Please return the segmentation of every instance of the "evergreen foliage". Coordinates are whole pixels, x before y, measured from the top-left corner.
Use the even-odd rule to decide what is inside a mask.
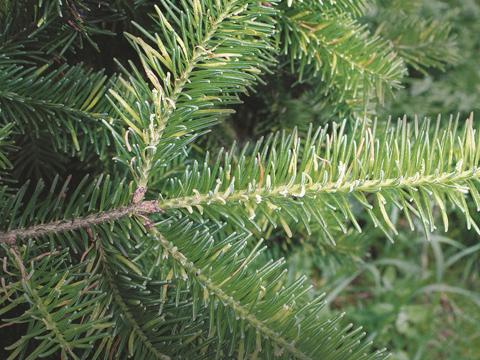
[[[439,223],[444,233],[480,234],[480,131],[472,114],[467,117],[375,119],[387,107],[397,110],[393,94],[406,101],[410,83],[462,62],[453,22],[446,22],[419,1],[281,0],[90,1],[25,0],[0,3],[0,330],[6,359],[66,358],[79,359],[385,359],[405,346],[385,339],[384,326],[353,309],[346,315],[342,310],[353,306],[340,294],[356,280],[368,287],[371,273],[378,293],[381,266],[403,270],[407,282],[419,284],[407,294],[455,294],[471,305],[480,305],[480,297],[473,291],[442,283],[447,271],[461,272],[460,260],[471,259],[464,276],[469,282],[479,244],[440,239]],[[414,277],[418,265],[392,258],[393,249],[414,253],[412,243],[431,244],[436,261],[435,282],[428,283]],[[368,260],[369,247],[389,256]],[[404,241],[410,234],[427,237],[429,242]],[[448,250],[444,259],[441,241],[460,250]],[[417,309],[402,306],[404,319]],[[368,326],[370,336],[350,320]],[[361,294],[353,293],[353,301],[362,302]],[[470,232],[459,230],[462,222]],[[399,328],[409,328],[406,319]],[[341,115],[344,121],[330,121]]]

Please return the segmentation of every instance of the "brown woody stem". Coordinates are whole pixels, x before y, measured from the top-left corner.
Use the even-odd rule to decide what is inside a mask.
[[[15,244],[18,240],[30,238],[36,238],[54,233],[65,232],[85,228],[120,219],[127,216],[138,215],[145,215],[157,213],[162,211],[159,207],[158,201],[154,200],[152,201],[144,201],[119,208],[90,215],[84,217],[67,220],[61,220],[45,224],[41,224],[26,228],[13,230],[5,232],[0,232],[0,243]]]

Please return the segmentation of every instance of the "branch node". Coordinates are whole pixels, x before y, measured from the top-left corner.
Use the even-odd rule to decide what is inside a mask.
[[[134,192],[132,200],[133,204],[137,204],[143,201],[146,192],[146,188],[142,186],[139,186]]]

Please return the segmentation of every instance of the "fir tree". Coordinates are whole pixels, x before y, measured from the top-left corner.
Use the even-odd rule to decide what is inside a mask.
[[[418,15],[413,2],[321,1],[192,0],[184,1],[99,1],[24,0],[3,2],[0,11],[0,233],[2,268],[0,295],[1,332],[13,331],[5,348],[7,359],[63,358],[208,359],[385,359],[389,351],[373,346],[362,329],[345,321],[343,312],[330,317],[326,295],[318,296],[309,277],[288,270],[289,259],[305,244],[335,252],[337,245],[371,230],[371,224],[392,242],[401,234],[421,228],[428,235],[439,227],[448,232],[459,212],[467,227],[480,234],[475,218],[480,207],[480,136],[473,118],[374,120],[376,112],[404,82],[409,70],[425,73],[433,68],[442,70],[460,59],[450,25]],[[284,107],[306,109],[304,116],[284,117]],[[249,107],[247,97],[259,89],[268,89],[255,96],[261,106]],[[390,20],[397,16],[405,20],[396,24]],[[330,121],[341,115],[345,121]]]

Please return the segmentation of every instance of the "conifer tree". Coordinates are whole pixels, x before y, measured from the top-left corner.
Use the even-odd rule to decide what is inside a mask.
[[[480,233],[476,218],[480,203],[480,133],[472,118],[375,120],[376,111],[402,86],[410,71],[442,70],[460,59],[450,25],[414,14],[415,1],[399,2],[280,0],[91,1],[23,0],[2,2],[0,10],[0,243],[1,249],[0,326],[7,359],[65,358],[82,359],[385,359],[389,353],[368,339],[363,329],[344,320],[344,313],[330,315],[326,295],[319,296],[309,276],[291,271],[285,258],[299,251],[298,239],[317,239],[313,246],[334,248],[343,237],[367,236],[370,224],[381,231],[384,238],[394,241],[398,235],[421,227],[427,235],[440,228],[446,231],[456,225],[459,213],[469,229]],[[253,96],[260,106],[247,106]],[[396,15],[406,21],[391,22]]]

